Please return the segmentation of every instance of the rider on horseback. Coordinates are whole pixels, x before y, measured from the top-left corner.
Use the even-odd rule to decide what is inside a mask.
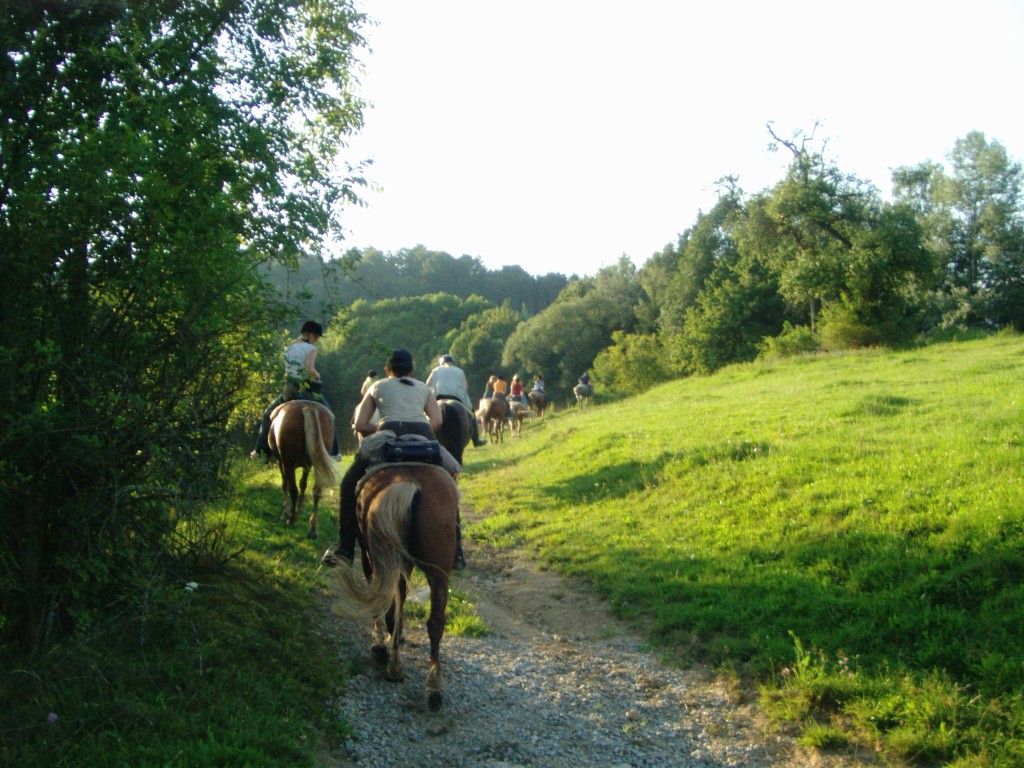
[[[467,407],[472,415],[473,407],[468,392],[468,384],[463,370],[454,364],[454,358],[449,354],[443,354],[439,360],[438,366],[433,369],[426,380],[426,385],[434,394],[437,399],[448,399],[457,400]],[[479,437],[477,420],[472,418],[472,439],[474,446],[478,447],[486,444],[486,440]]]
[[[375,382],[367,392],[356,411],[355,426],[359,434],[367,436],[382,430],[392,431],[398,437],[410,434],[418,434],[432,441],[436,438],[434,431],[441,423],[441,412],[433,392],[428,389],[425,383],[409,376],[413,370],[412,355],[403,348],[393,352],[386,366],[386,377]],[[358,452],[342,480],[339,495],[339,543],[335,550],[328,550],[321,559],[325,565],[334,566],[339,558],[349,563],[353,561],[358,521],[356,516],[357,498],[357,486],[371,464],[371,460]],[[455,570],[466,567],[461,544],[461,528],[457,524]],[[371,418],[375,412],[379,412],[379,419],[375,424]]]
[[[285,383],[281,392],[263,413],[256,447],[250,456],[254,458],[261,458],[265,464],[271,456],[268,440],[271,416],[274,409],[283,403],[295,399],[314,400],[324,405],[330,410],[330,406],[322,394],[322,383],[320,375],[315,366],[317,352],[316,343],[325,334],[321,323],[309,320],[303,324],[299,336],[286,347],[284,357]],[[333,438],[332,456],[338,457],[339,452],[336,434]]]
[[[526,400],[523,394],[523,384],[518,374],[514,374],[512,380],[510,390],[510,400],[519,402],[525,404]]]

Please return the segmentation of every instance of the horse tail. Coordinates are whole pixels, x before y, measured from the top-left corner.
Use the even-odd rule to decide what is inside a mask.
[[[406,546],[412,518],[419,501],[420,487],[414,482],[399,482],[386,487],[373,502],[367,514],[365,537],[368,556],[372,565],[372,577],[368,582],[353,568],[337,568],[340,585],[347,594],[369,609],[374,617],[383,616],[391,606],[398,593],[400,580],[408,563],[415,561]]]
[[[320,421],[316,408],[308,407],[303,409],[306,454],[314,467],[316,485],[325,489],[340,485],[341,479],[336,463],[332,460],[324,444]]]

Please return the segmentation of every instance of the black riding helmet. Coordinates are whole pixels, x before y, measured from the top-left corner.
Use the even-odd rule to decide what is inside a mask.
[[[324,336],[324,331],[322,325],[315,321],[310,320],[305,322],[302,327],[300,333],[314,333],[319,336]]]

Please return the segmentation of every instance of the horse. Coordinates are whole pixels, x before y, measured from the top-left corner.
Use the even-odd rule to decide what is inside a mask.
[[[528,397],[530,403],[537,416],[542,419],[548,403],[545,391],[534,389],[529,392]]]
[[[472,421],[475,417],[471,410],[459,400],[450,398],[440,398],[438,402],[442,416],[442,423],[439,428],[435,430],[435,435],[443,447],[461,464],[463,460],[464,449],[472,437]]]
[[[509,407],[507,401],[499,397],[481,399],[477,413],[484,431],[491,436],[494,441],[498,443],[503,442],[504,429],[509,413]]]
[[[509,423],[512,436],[521,435],[522,422],[529,412],[529,407],[521,401],[515,400],[509,400]]]
[[[397,681],[404,679],[404,667],[399,651],[404,621],[404,605],[413,568],[418,567],[426,576],[430,594],[430,608],[427,629],[430,646],[426,693],[427,704],[431,712],[437,712],[444,703],[439,650],[445,624],[449,580],[455,554],[459,493],[454,480],[441,466],[408,463],[387,465],[368,476],[359,493],[357,507],[363,578],[352,568],[336,568],[340,585],[344,592],[369,609],[373,617],[372,657],[385,668],[387,679]]]
[[[318,508],[323,489],[340,485],[340,475],[330,453],[334,432],[334,416],[326,406],[311,400],[290,400],[277,407],[272,413],[268,441],[272,455],[277,459],[282,479],[283,509],[282,520],[292,527],[296,525],[297,514],[303,507],[310,468],[314,470],[313,504],[307,537],[313,539],[318,537]],[[296,484],[296,472],[300,467],[302,471],[300,482]]]
[[[578,407],[582,408],[590,404],[591,399],[594,393],[593,385],[579,383],[574,387],[573,391],[576,398],[576,402]]]

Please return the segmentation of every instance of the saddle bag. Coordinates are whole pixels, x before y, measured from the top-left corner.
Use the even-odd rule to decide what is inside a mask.
[[[433,440],[406,440],[394,439],[383,443],[382,455],[384,462],[416,462],[443,465],[440,442]]]

